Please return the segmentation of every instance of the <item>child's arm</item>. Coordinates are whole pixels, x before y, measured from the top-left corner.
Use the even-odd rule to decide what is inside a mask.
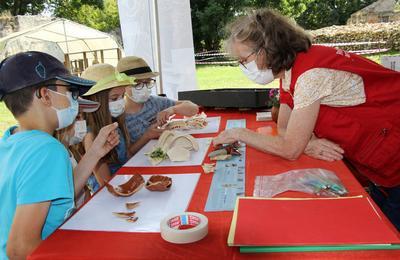
[[[192,116],[196,115],[199,111],[199,106],[190,101],[176,101],[176,105],[174,106],[173,107],[175,114],[178,114],[184,116]]]
[[[102,128],[99,133],[93,141],[93,134],[89,133],[87,135],[85,138],[85,150],[87,151],[80,161],[77,166],[74,170],[74,178],[75,196],[77,196],[86,184],[87,180],[90,176],[93,171],[100,176],[101,180],[109,180],[111,176],[107,164],[105,163],[99,163],[99,160],[104,156],[119,143],[119,134],[115,131],[118,126],[117,122],[109,125]],[[103,185],[103,181],[98,182]],[[104,168],[103,164],[106,166]]]
[[[96,179],[100,186],[100,187],[104,186],[105,182],[109,181],[111,178],[111,173],[109,169],[108,164],[104,162],[99,162],[95,167],[93,171]]]
[[[111,173],[109,170],[107,163],[102,162],[98,161],[97,163],[96,161],[96,166],[94,167],[93,172],[96,178],[100,185],[100,186],[104,186],[104,181],[108,181],[111,177]],[[85,151],[88,151],[92,145],[94,140],[94,136],[92,133],[88,133],[85,137],[84,139],[84,143]]]
[[[166,123],[170,116],[176,114],[184,116],[192,116],[196,115],[199,111],[199,107],[195,104],[190,101],[176,101],[176,105],[170,107],[166,109],[165,109],[157,114],[157,121],[158,125],[162,125]]]
[[[10,259],[24,259],[42,242],[41,235],[42,231],[48,212],[50,205],[50,201],[45,202],[30,204],[21,205],[17,206],[15,214],[8,238],[6,252]]]

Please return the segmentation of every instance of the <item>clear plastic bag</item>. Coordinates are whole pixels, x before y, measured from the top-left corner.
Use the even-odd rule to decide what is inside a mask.
[[[334,172],[328,170],[317,168],[311,168],[309,169],[293,170],[280,174],[272,176],[256,176],[253,196],[258,197],[273,197],[286,191],[298,191],[325,197],[333,197],[344,196],[348,192]]]

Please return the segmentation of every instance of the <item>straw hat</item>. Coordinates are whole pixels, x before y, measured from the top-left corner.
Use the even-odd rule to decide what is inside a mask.
[[[117,87],[123,86],[130,85],[134,84],[134,79],[128,76],[123,73],[116,72],[115,67],[111,65],[107,64],[97,64],[89,67],[82,73],[81,77],[87,79],[93,80],[97,82],[84,96],[92,95],[101,91]]]
[[[153,72],[144,59],[134,56],[129,56],[121,59],[119,61],[117,65],[117,71],[121,73],[124,73],[129,76],[134,77],[137,79],[143,79],[155,77],[159,75],[159,73],[157,72]]]

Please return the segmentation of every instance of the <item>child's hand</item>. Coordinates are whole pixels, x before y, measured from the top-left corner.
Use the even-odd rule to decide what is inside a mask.
[[[90,148],[98,157],[99,159],[106,155],[112,149],[119,143],[119,135],[117,131],[116,130],[118,126],[118,122],[114,122],[116,123],[110,124],[100,129],[99,133],[98,134],[94,140],[92,145]]]
[[[164,125],[168,121],[171,116],[175,114],[173,106],[168,108],[158,113],[157,116],[156,121],[157,119],[157,125],[160,126]]]
[[[145,136],[148,140],[153,139],[158,139],[165,129],[161,129],[157,128],[157,124],[153,124],[148,128],[144,134]]]

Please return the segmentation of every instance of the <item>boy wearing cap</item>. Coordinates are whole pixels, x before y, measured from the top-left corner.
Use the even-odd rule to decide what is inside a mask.
[[[135,83],[126,89],[126,94],[127,98],[125,113],[125,123],[130,135],[132,144],[129,148],[129,153],[132,155],[142,148],[150,139],[158,138],[162,132],[158,127],[166,123],[170,116],[176,114],[184,116],[193,116],[198,113],[199,109],[197,105],[189,101],[176,101],[163,97],[155,96],[151,95],[151,90],[155,85],[155,81],[154,77],[158,76],[159,72],[153,72],[145,61],[141,58],[133,56],[129,56],[121,59],[118,63],[117,70],[119,72],[135,78]]]
[[[0,259],[15,258],[24,258],[38,246],[42,240],[49,236],[70,214],[74,207],[74,186],[84,185],[86,180],[78,178],[74,181],[68,154],[62,144],[52,137],[54,130],[66,127],[74,121],[78,111],[78,96],[88,91],[95,82],[72,76],[65,68],[62,63],[50,55],[39,52],[23,52],[7,58],[0,63],[0,100],[4,102],[19,123],[18,127],[12,127],[6,131],[0,142]],[[86,156],[95,157],[101,156],[100,151],[98,154],[92,153]],[[99,147],[102,152],[104,143],[99,142]],[[111,143],[115,140],[105,138]],[[91,167],[87,163],[84,167]]]

